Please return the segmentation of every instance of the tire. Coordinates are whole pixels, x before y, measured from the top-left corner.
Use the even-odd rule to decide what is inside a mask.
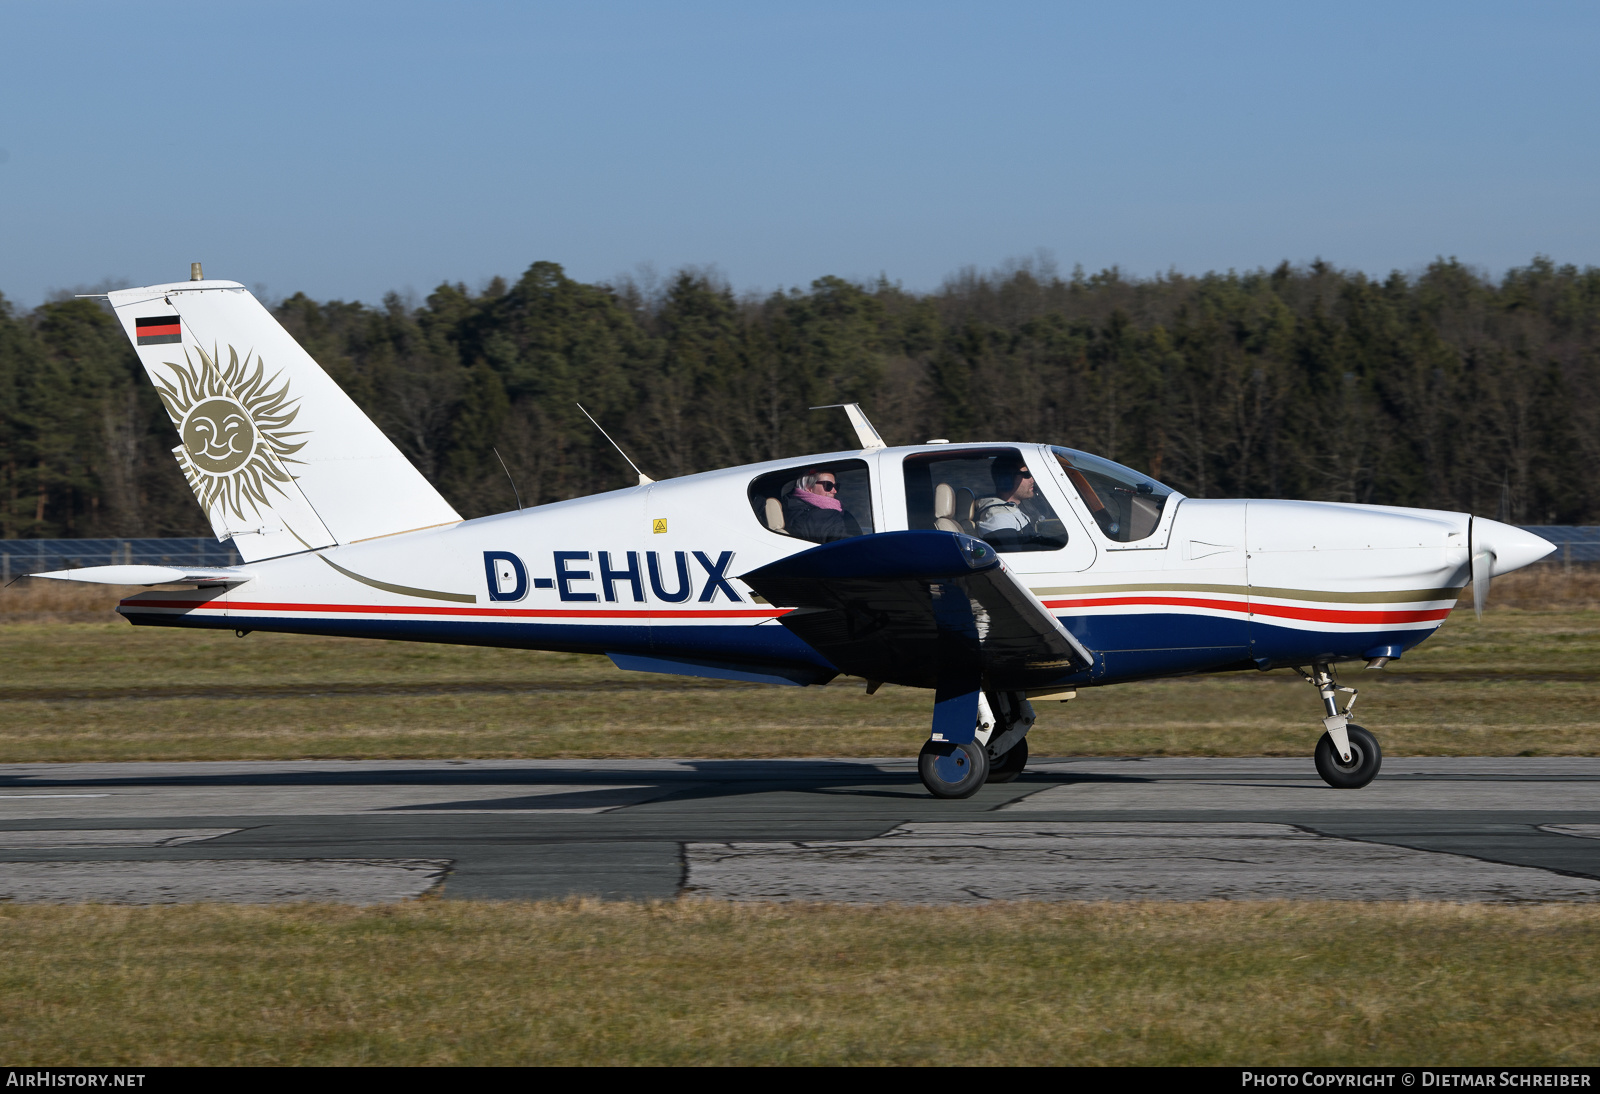
[[[1319,740],[1315,750],[1315,764],[1319,775],[1330,786],[1341,789],[1354,789],[1366,786],[1377,776],[1383,758],[1377,739],[1362,727],[1350,723],[1346,729],[1351,751],[1351,761],[1348,765],[1339,758],[1330,735],[1325,733]]]
[[[919,756],[918,769],[922,781],[932,795],[942,799],[960,799],[969,797],[984,785],[989,775],[989,765],[986,750],[975,741],[961,744],[931,741],[924,744]]]
[[[991,759],[987,782],[994,784],[1007,783],[1016,779],[1023,772],[1029,757],[1029,752],[1026,738],[1023,738],[1002,755]]]

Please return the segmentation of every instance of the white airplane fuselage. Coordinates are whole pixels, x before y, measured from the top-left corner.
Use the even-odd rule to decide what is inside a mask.
[[[124,600],[118,610],[136,624],[192,626],[413,640],[609,654],[623,667],[794,683],[825,682],[838,669],[778,622],[787,609],[764,602],[739,576],[817,545],[768,528],[747,498],[751,483],[765,475],[847,460],[864,462],[870,478],[870,510],[861,522],[875,533],[912,528],[903,468],[908,457],[996,448],[1019,451],[1040,473],[1036,486],[1063,523],[1065,544],[1056,549],[1000,553],[1007,566],[1093,656],[1093,664],[1061,674],[1062,687],[1098,685],[1174,674],[1398,657],[1442,625],[1472,573],[1472,543],[1494,540],[1493,574],[1506,572],[1544,555],[1550,545],[1517,529],[1457,513],[1378,506],[1272,500],[1169,499],[1152,534],[1132,544],[1107,537],[1045,445],[1000,443],[914,446],[839,452],[714,471],[457,523],[252,562],[242,583],[140,594]]]
[[[861,448],[709,472],[466,521],[276,319],[238,282],[200,280],[117,290],[107,296],[182,442],[172,452],[219,540],[231,540],[244,562],[220,569],[117,565],[43,574],[49,578],[117,584],[194,586],[132,595],[118,608],[133,624],[293,632],[608,654],[620,668],[801,685],[823,683],[841,673],[934,690],[932,729],[917,762],[920,778],[937,797],[959,798],[1022,773],[1035,698],[1130,680],[1232,669],[1307,666],[1324,708],[1316,768],[1330,786],[1364,787],[1380,770],[1380,745],[1337,704],[1336,662],[1387,663],[1437,630],[1470,579],[1480,612],[1490,579],[1545,556],[1554,546],[1522,530],[1458,513],[1364,505],[1187,499],[1144,474],[1075,449],[1005,442],[885,447],[858,404],[844,406]]]

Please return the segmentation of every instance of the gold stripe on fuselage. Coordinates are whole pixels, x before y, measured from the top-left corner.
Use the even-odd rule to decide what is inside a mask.
[[[319,553],[317,557],[341,574],[366,585],[388,592],[414,597],[462,603],[477,603],[476,595],[423,589],[393,584],[366,577],[340,566]]]
[[[1244,586],[1185,583],[1141,583],[1132,584],[1037,588],[1031,589],[1035,596],[1086,595],[1150,592],[1185,592],[1201,594],[1214,594],[1333,603],[1407,603],[1453,601],[1458,599],[1461,590],[1455,588],[1369,592],[1340,592]]]

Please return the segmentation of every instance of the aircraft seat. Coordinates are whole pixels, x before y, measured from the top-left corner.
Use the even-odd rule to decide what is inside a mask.
[[[934,493],[934,522],[936,530],[959,533],[967,533],[969,529],[963,528],[957,517],[956,492],[949,483],[937,483]],[[969,500],[968,507],[969,517],[971,512],[971,504]],[[962,491],[971,498],[970,491]]]
[[[786,528],[782,503],[778,497],[766,497],[765,502],[765,521],[769,529],[778,533],[788,535]]]
[[[972,490],[963,487],[955,490],[953,519],[960,525],[963,532],[968,535],[977,535],[975,519],[976,496]]]

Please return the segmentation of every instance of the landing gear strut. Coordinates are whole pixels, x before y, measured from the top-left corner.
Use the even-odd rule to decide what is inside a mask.
[[[998,692],[980,701],[978,739],[984,742],[990,758],[989,783],[1005,783],[1015,780],[1025,768],[1028,758],[1027,734],[1036,722],[1036,714],[1023,692]],[[989,715],[990,725],[984,725],[985,713]]]
[[[1357,697],[1357,689],[1338,685],[1330,663],[1316,663],[1309,673],[1297,667],[1295,671],[1317,688],[1325,709],[1325,732],[1317,743],[1314,759],[1319,776],[1333,788],[1354,789],[1366,786],[1377,776],[1383,758],[1377,739],[1362,727],[1350,722],[1350,711]],[[1341,691],[1350,696],[1341,711],[1336,697]]]

